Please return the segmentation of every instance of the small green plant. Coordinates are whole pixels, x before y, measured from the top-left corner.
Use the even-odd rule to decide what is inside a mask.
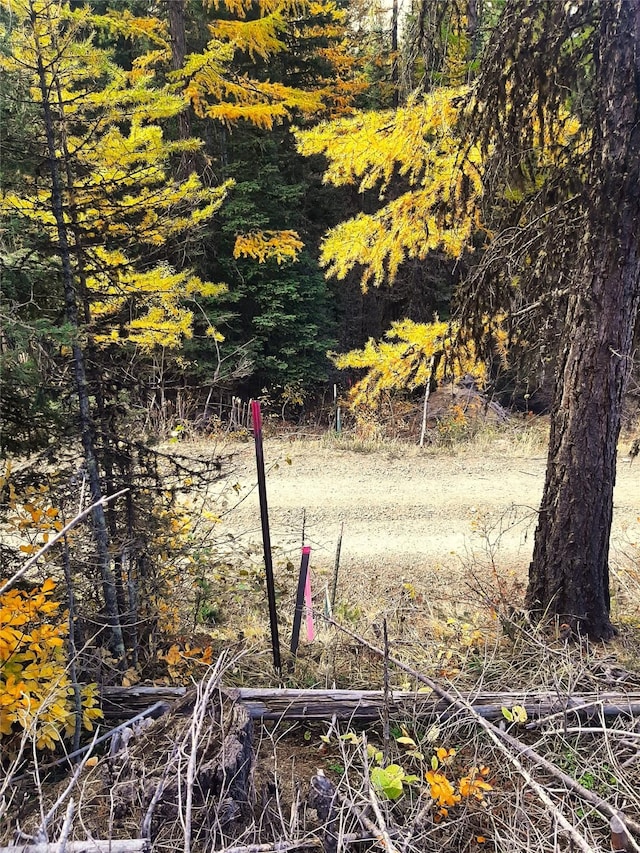
[[[386,767],[376,767],[372,769],[370,774],[371,782],[376,790],[390,800],[398,800],[403,794],[405,789],[405,785],[410,785],[419,781],[420,777],[414,774],[407,774],[402,766],[395,764],[391,764]]]
[[[528,718],[527,709],[520,705],[515,705],[510,709],[503,706],[501,710],[503,717],[509,722],[519,724],[526,722]]]

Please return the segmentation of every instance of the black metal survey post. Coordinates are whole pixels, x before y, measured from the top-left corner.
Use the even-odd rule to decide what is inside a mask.
[[[272,647],[274,668],[279,675],[281,674],[281,663],[274,581],[266,489],[262,431],[262,421],[259,401],[251,401],[251,407],[256,459],[261,520],[269,611]]]
[[[299,637],[302,619],[302,615],[304,606],[304,598],[311,548],[308,546],[303,546],[297,591],[292,634],[291,643],[291,652],[294,657],[296,656],[299,643]]]

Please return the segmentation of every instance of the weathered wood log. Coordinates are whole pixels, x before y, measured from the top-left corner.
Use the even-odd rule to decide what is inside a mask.
[[[316,689],[302,690],[271,688],[228,688],[222,691],[230,698],[245,705],[252,719],[278,720],[282,719],[331,720],[334,715],[340,720],[378,721],[385,701],[383,692],[372,690],[328,690]],[[462,699],[470,704],[479,715],[490,720],[502,719],[502,708],[520,705],[525,708],[530,720],[558,713],[588,718],[602,714],[606,717],[625,716],[640,716],[640,692],[618,693],[580,693],[564,698],[548,691],[539,693],[521,692],[486,692],[461,694]],[[134,687],[129,688],[103,687],[102,705],[105,718],[126,716],[152,702],[160,700],[173,701],[184,698],[188,691],[183,687],[174,688]],[[461,713],[434,693],[393,691],[389,711],[393,715],[408,715],[422,719],[437,716],[444,719]]]
[[[290,851],[314,848],[320,848],[321,844],[320,840],[315,838],[307,838],[303,839],[288,841],[276,841],[263,844],[254,844],[224,848],[220,853],[288,853]]]
[[[144,839],[120,839],[100,840],[91,839],[84,841],[67,841],[65,845],[65,853],[148,853],[151,849],[150,843]],[[59,841],[49,843],[43,843],[19,845],[4,847],[0,847],[0,853],[57,853],[59,846]]]
[[[284,719],[331,720],[334,715],[341,720],[373,721],[379,719],[384,705],[383,691],[319,690],[303,690],[268,688],[233,688],[225,691],[228,696],[245,705],[251,717],[272,720]],[[464,701],[469,702],[480,716],[494,720],[503,718],[502,707],[524,706],[530,719],[551,714],[568,714],[588,718],[602,713],[606,716],[640,716],[640,693],[619,694],[607,693],[583,693],[564,698],[550,692],[532,693],[515,692],[504,693],[461,694]],[[434,693],[423,693],[395,691],[390,694],[389,714],[425,718],[437,716],[444,719],[461,713]]]
[[[101,692],[101,707],[105,719],[123,718],[131,716],[153,704],[163,701],[170,703],[182,698],[187,694],[187,687],[162,687],[134,685],[130,687],[102,687]]]

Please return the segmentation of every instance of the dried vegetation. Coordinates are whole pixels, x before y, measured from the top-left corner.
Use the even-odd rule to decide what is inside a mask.
[[[468,565],[467,584],[435,603],[426,590],[405,582],[382,601],[361,602],[353,591],[339,595],[333,622],[317,614],[317,640],[303,645],[296,661],[285,655],[282,678],[275,676],[268,653],[268,628],[263,614],[246,612],[253,599],[245,596],[244,624],[261,626],[229,643],[229,623],[206,655],[178,642],[164,656],[162,683],[183,683],[188,689],[177,702],[148,697],[155,710],[130,721],[139,709],[122,697],[120,720],[105,716],[102,742],[88,743],[79,763],[49,760],[35,750],[29,730],[3,753],[4,780],[0,784],[0,844],[51,843],[50,851],[96,850],[98,840],[109,841],[112,853],[133,853],[142,849],[254,853],[291,850],[360,851],[384,849],[398,853],[489,851],[521,853],[579,850],[640,850],[640,699],[637,554],[632,538],[612,556],[612,575],[619,636],[608,646],[568,641],[561,626],[534,627],[517,607],[522,591],[492,571],[491,553],[484,565]],[[329,699],[325,715],[283,712],[265,720],[232,689],[321,689]],[[342,711],[330,689],[381,690],[378,719],[362,720],[357,710]],[[283,646],[290,636],[294,588],[279,590]],[[395,703],[394,691],[413,693],[416,702]],[[239,613],[237,596],[230,602],[229,613]],[[203,627],[198,641],[207,643]]]

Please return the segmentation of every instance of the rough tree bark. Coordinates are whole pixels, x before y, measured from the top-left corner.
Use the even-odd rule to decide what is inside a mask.
[[[392,98],[393,108],[397,108],[399,104],[399,68],[398,39],[399,17],[398,0],[393,0],[392,7],[391,36],[392,70],[391,68]]]
[[[561,346],[545,484],[529,575],[527,606],[535,612],[555,615],[577,632],[598,639],[608,639],[615,633],[610,618],[608,558],[616,467],[616,446],[620,431],[622,404],[631,361],[633,333],[640,304],[640,2],[636,0],[607,0],[600,5],[600,19],[594,47],[595,136],[588,185],[587,224],[578,257],[578,273],[569,303]]]
[[[171,47],[171,66],[173,70],[180,70],[184,65],[186,54],[186,15],[185,0],[168,0],[166,8]],[[182,154],[178,169],[179,174],[184,177],[194,171],[198,172],[198,159],[196,153],[186,151]],[[179,113],[177,119],[180,140],[186,140],[192,137],[190,106]]]
[[[38,11],[32,2],[30,8],[36,54],[38,82],[42,99],[42,109],[47,145],[51,183],[51,208],[56,224],[62,271],[66,318],[74,331],[72,349],[82,443],[85,463],[92,500],[95,504],[103,497],[95,449],[94,434],[84,353],[79,342],[79,326],[77,300],[72,264],[72,252],[64,210],[61,171],[57,152],[54,117],[50,100],[52,91],[48,81],[38,33]],[[109,624],[114,655],[123,664],[126,657],[116,593],[115,579],[111,567],[110,544],[103,505],[97,505],[92,514],[94,537],[100,570],[107,617]]]

